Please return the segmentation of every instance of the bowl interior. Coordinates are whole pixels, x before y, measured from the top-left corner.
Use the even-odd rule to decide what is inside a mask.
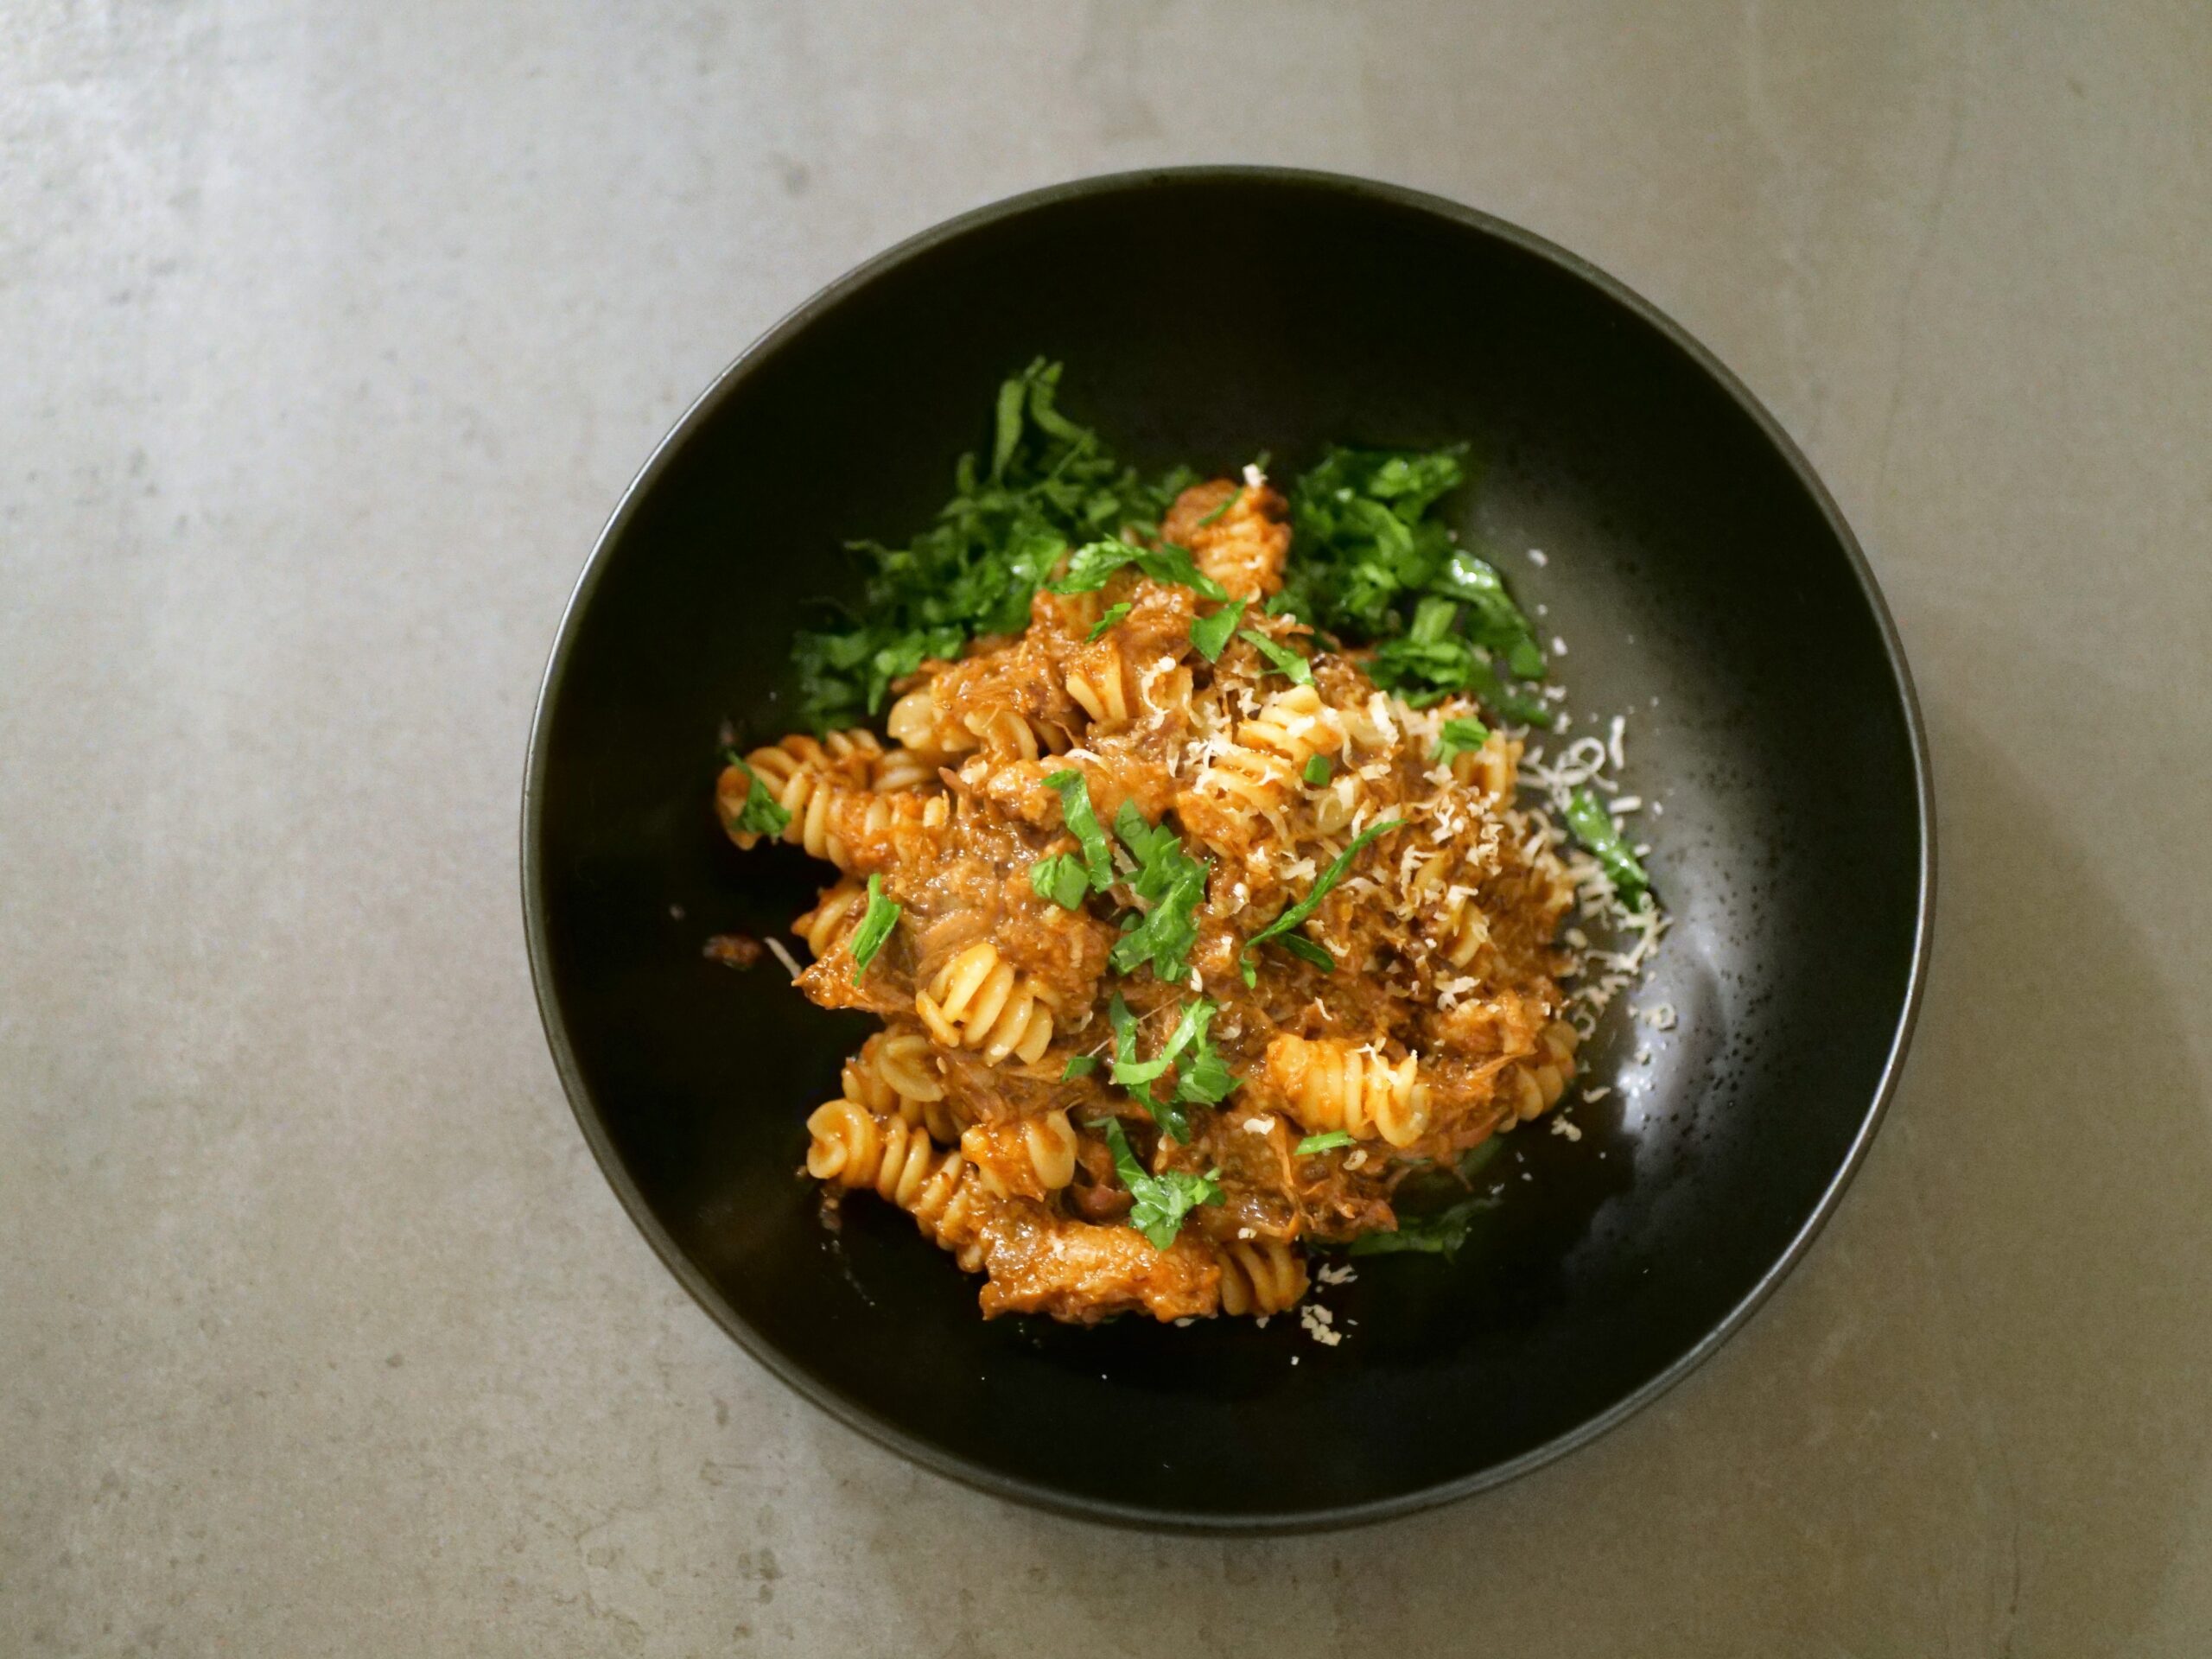
[[[587,1129],[639,1222],[710,1310],[760,1357],[840,1414],[939,1467],[1017,1496],[1126,1519],[1221,1526],[1310,1524],[1383,1512],[1497,1478],[1615,1414],[1709,1341],[1782,1263],[1847,1167],[1876,1109],[1916,976],[1924,834],[1912,719],[1881,621],[1835,522],[1739,397],[1638,308],[1524,239],[1401,194],[1304,176],[1202,174],[1083,186],[927,238],[807,308],[721,382],[633,493],[581,589],[549,680],[533,760],[525,890],[549,1023]],[[855,588],[839,546],[859,535],[901,539],[937,508],[1002,375],[1040,352],[1067,363],[1062,403],[1138,463],[1232,469],[1264,448],[1285,474],[1334,440],[1410,445],[1471,438],[1482,470],[1459,517],[1493,543],[1522,602],[1569,647],[1555,665],[1580,735],[1627,715],[1627,786],[1652,804],[1633,821],[1674,923],[1637,1007],[1675,1010],[1665,1031],[1616,1009],[1586,1058],[1605,1096],[1572,1109],[1581,1139],[1523,1130],[1490,1168],[1503,1200],[1460,1259],[1376,1258],[1325,1297],[1348,1340],[1324,1349],[1287,1319],[1073,1329],[976,1315],[973,1284],[887,1206],[854,1201],[833,1238],[797,1170],[804,1120],[870,1024],[805,1004],[772,961],[739,973],[702,958],[702,939],[728,931],[782,935],[823,874],[791,849],[741,855],[721,837],[708,806],[725,721],[749,742],[781,734],[778,680],[804,601]]]

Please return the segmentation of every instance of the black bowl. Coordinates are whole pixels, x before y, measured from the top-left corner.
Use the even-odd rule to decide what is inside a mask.
[[[1324,1527],[1400,1513],[1497,1483],[1590,1439],[1662,1392],[1736,1328],[1805,1249],[1864,1154],[1895,1078],[1922,979],[1932,895],[1932,828],[1924,741],[1897,641],[1851,531],[1783,432],[1713,357],[1621,284],[1522,230],[1408,190],[1313,174],[1206,168],[1085,181],[985,208],[912,239],[835,283],[755,343],[689,411],[623,499],[580,579],[549,664],[527,760],[522,866],[530,954],[554,1056],[585,1135],[629,1212],[676,1275],[752,1356],[837,1417],[930,1467],[1003,1495],[1105,1520],[1227,1531]],[[977,1316],[973,1284],[890,1207],[855,1202],[833,1240],[800,1179],[804,1122],[868,1024],[805,1004],[772,962],[743,974],[702,958],[707,934],[781,932],[822,874],[790,849],[737,855],[709,810],[723,722],[755,741],[784,730],[778,681],[804,601],[855,586],[840,543],[918,528],[945,497],[956,454],[976,444],[999,378],[1040,353],[1067,363],[1063,403],[1141,465],[1231,467],[1265,447],[1287,473],[1333,440],[1409,445],[1470,438],[1484,469],[1465,516],[1508,550],[1508,577],[1573,652],[1556,665],[1583,722],[1629,712],[1630,785],[1665,809],[1634,820],[1674,922],[1641,1006],[1673,1005],[1669,1031],[1615,1016],[1586,1055],[1610,1096],[1573,1109],[1581,1139],[1523,1131],[1496,1164],[1505,1198],[1460,1259],[1378,1257],[1328,1298],[1349,1340],[1325,1349],[1287,1319],[1074,1329]]]

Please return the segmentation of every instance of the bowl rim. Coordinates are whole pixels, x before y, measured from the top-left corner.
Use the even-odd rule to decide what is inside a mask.
[[[1863,548],[1829,492],[1781,423],[1711,350],[1649,299],[1582,257],[1494,214],[1408,186],[1323,170],[1239,163],[1146,168],[1084,176],[1004,197],[934,224],[850,268],[763,330],[717,374],[657,444],[614,505],[565,603],[531,719],[520,808],[520,893],[533,990],[553,1059],[573,1114],[606,1179],[656,1255],[709,1316],[761,1366],[828,1415],[920,1466],[995,1496],[1076,1518],[1140,1529],[1218,1535],[1290,1534],[1347,1528],[1420,1512],[1502,1485],[1598,1439],[1667,1393],[1738,1332],[1808,1251],[1859,1169],[1895,1094],[1922,1002],[1931,950],[1936,879],[1933,774],[1922,711],[1902,642]],[[1798,480],[1843,552],[1877,629],[1907,727],[1919,845],[1912,958],[1896,1027],[1866,1112],[1841,1162],[1798,1231],[1758,1279],[1689,1350],[1610,1407],[1519,1456],[1471,1474],[1361,1503],[1288,1512],[1188,1512],[1088,1497],[989,1469],[921,1439],[818,1383],[737,1314],[665,1230],[622,1163],[584,1077],[555,994],[549,944],[543,839],[550,732],[583,613],[641,503],[691,438],[757,365],[828,311],[885,274],[973,230],[1069,200],[1192,181],[1284,186],[1364,199],[1442,219],[1538,257],[1625,308],[1683,353],[1750,417]]]

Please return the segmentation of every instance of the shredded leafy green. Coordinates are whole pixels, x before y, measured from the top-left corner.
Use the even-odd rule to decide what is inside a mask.
[[[1252,645],[1276,669],[1298,685],[1310,685],[1313,683],[1311,668],[1304,656],[1254,629],[1238,629],[1238,636]]]
[[[1332,772],[1332,763],[1329,756],[1320,753],[1315,753],[1308,759],[1302,771],[1303,781],[1310,786],[1319,786],[1327,783]]]
[[[1090,889],[1090,879],[1083,861],[1072,854],[1061,853],[1034,862],[1030,870],[1031,886],[1038,895],[1071,912],[1079,909]]]
[[[735,830],[774,837],[779,836],[791,822],[791,813],[776,802],[756,775],[734,748],[724,753],[728,763],[743,772],[749,783],[745,801],[731,823]]]
[[[1294,1154],[1300,1157],[1312,1155],[1351,1144],[1354,1137],[1347,1131],[1339,1129],[1305,1136],[1295,1145]]]
[[[855,964],[851,982],[858,984],[868,966],[893,931],[903,912],[903,906],[884,895],[881,874],[870,874],[867,884],[868,906],[850,943],[850,952]]]
[[[1497,1206],[1497,1199],[1484,1196],[1468,1198],[1444,1210],[1427,1215],[1399,1217],[1395,1230],[1363,1233],[1351,1241],[1346,1252],[1356,1256],[1413,1252],[1439,1255],[1450,1261],[1465,1245],[1475,1217]]]
[[[1239,486],[1215,508],[1198,521],[1198,527],[1203,528],[1211,525],[1220,519],[1241,500],[1245,492],[1243,486]]]
[[[1111,606],[1103,613],[1087,635],[1087,643],[1095,641],[1125,618],[1134,607],[1129,601],[1122,601]]]
[[[1202,1176],[1174,1170],[1157,1176],[1147,1173],[1136,1158],[1119,1120],[1108,1118],[1087,1123],[1104,1135],[1113,1155],[1118,1174],[1135,1200],[1128,1219],[1131,1225],[1144,1235],[1158,1251],[1172,1248],[1184,1217],[1195,1206],[1222,1202],[1218,1167]]]
[[[1490,736],[1488,729],[1480,721],[1472,719],[1452,719],[1443,722],[1434,758],[1440,762],[1447,763],[1461,753],[1480,749]]]
[[[1317,966],[1334,967],[1324,946],[1292,931],[1311,917],[1325,896],[1344,877],[1360,852],[1380,836],[1402,827],[1402,821],[1389,820],[1371,826],[1355,838],[1322,873],[1305,898],[1283,909],[1269,924],[1249,938],[1240,954],[1239,969],[1248,987],[1256,985],[1255,954],[1262,944],[1274,939]],[[1289,942],[1296,938],[1305,950]]]
[[[1188,957],[1198,938],[1197,912],[1205,897],[1210,866],[1185,853],[1179,837],[1166,824],[1150,825],[1132,801],[1125,800],[1116,817],[1115,830],[1137,865],[1126,879],[1143,909],[1123,920],[1125,931],[1111,949],[1109,965],[1117,973],[1128,974],[1148,962],[1159,980],[1179,984],[1187,980],[1190,973]]]
[[[1079,843],[1089,884],[1094,891],[1103,892],[1113,880],[1111,850],[1090,799],[1086,779],[1082,773],[1070,768],[1048,776],[1044,782],[1060,795],[1065,827]]]
[[[1153,549],[1119,540],[1102,540],[1081,545],[1070,557],[1065,575],[1051,585],[1054,594],[1072,594],[1097,591],[1118,569],[1132,564],[1155,581],[1189,587],[1207,599],[1224,601],[1229,595],[1218,583],[1198,569],[1188,550],[1169,543]]]
[[[1173,1055],[1165,1053],[1152,1062],[1139,1061],[1136,1052],[1138,1023],[1117,990],[1110,998],[1108,1013],[1115,1045],[1115,1057],[1110,1065],[1110,1076],[1146,1108],[1162,1131],[1179,1141],[1188,1142],[1192,1136],[1189,1123],[1178,1102],[1159,1100],[1150,1090],[1150,1083],[1164,1073]]]
[[[1545,664],[1530,624],[1510,598],[1493,564],[1457,545],[1433,509],[1466,475],[1464,445],[1432,451],[1333,449],[1292,485],[1290,500],[1294,548],[1280,607],[1318,626],[1379,642],[1371,671],[1379,683],[1406,690],[1417,707],[1458,690],[1473,693],[1502,715],[1532,725],[1547,718],[1541,703],[1507,686],[1493,665],[1493,658],[1520,679],[1541,678]]]
[[[1573,792],[1565,815],[1568,828],[1600,862],[1624,903],[1630,909],[1641,909],[1649,902],[1649,876],[1629,849],[1610,814],[1588,788],[1582,788]]]
[[[1077,1054],[1070,1057],[1064,1068],[1061,1081],[1071,1081],[1095,1071],[1099,1063],[1096,1056],[1090,1054]]]
[[[954,496],[929,526],[902,548],[864,541],[853,546],[868,576],[860,604],[798,634],[794,643],[798,712],[818,732],[849,726],[880,710],[891,682],[916,671],[926,658],[953,658],[976,635],[1016,631],[1027,621],[1032,594],[1070,548],[1133,531],[1151,534],[1172,499],[1192,478],[1185,468],[1149,482],[1116,460],[1089,429],[1068,419],[1056,406],[1061,365],[1039,359],[999,388],[988,469],[967,454],[955,468]]]
[[[1245,608],[1244,601],[1235,601],[1208,616],[1195,620],[1191,626],[1190,638],[1194,647],[1209,662],[1217,661],[1242,618]]]

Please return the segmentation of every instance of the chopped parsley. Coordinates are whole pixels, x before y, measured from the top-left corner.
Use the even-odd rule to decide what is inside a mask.
[[[1193,1206],[1221,1203],[1217,1167],[1203,1176],[1175,1170],[1156,1176],[1147,1173],[1136,1158],[1119,1120],[1108,1118],[1086,1124],[1103,1132],[1112,1153],[1118,1174],[1135,1201],[1128,1217],[1130,1225],[1144,1235],[1158,1251],[1172,1248],[1184,1217]]]
[[[726,760],[745,774],[749,785],[745,800],[731,823],[737,831],[779,837],[790,823],[792,814],[776,802],[748,765],[733,750],[726,751]]]
[[[1079,909],[1090,889],[1090,878],[1083,861],[1071,854],[1061,853],[1034,862],[1030,870],[1031,885],[1037,895],[1071,912]]]
[[[1178,1141],[1188,1142],[1191,1134],[1185,1105],[1216,1105],[1240,1083],[1209,1039],[1208,1028],[1219,1007],[1202,996],[1183,1006],[1177,1025],[1160,1050],[1149,1059],[1139,1059],[1136,1051],[1139,1021],[1117,992],[1109,1001],[1108,1014],[1114,1037],[1115,1056],[1109,1068],[1111,1077],[1149,1111],[1162,1130]],[[1151,1088],[1173,1065],[1178,1076],[1172,1098],[1162,1101]]]
[[[1217,582],[1198,570],[1187,549],[1168,543],[1152,549],[1119,540],[1101,540],[1078,546],[1070,557],[1065,575],[1051,586],[1055,594],[1071,594],[1096,591],[1119,569],[1132,564],[1155,581],[1192,588],[1205,598],[1224,601],[1229,596]]]
[[[1249,939],[1239,957],[1239,969],[1249,988],[1256,985],[1256,965],[1254,959],[1261,944],[1273,940],[1325,971],[1333,968],[1333,961],[1319,944],[1292,931],[1311,917],[1325,896],[1343,878],[1360,852],[1380,836],[1402,827],[1402,821],[1389,820],[1371,826],[1355,838],[1322,873],[1305,898],[1285,908],[1274,920]]]
[[[1569,829],[1599,861],[1624,903],[1630,909],[1643,909],[1649,901],[1649,880],[1648,874],[1627,846],[1611,817],[1589,789],[1578,789],[1571,798],[1565,816]]]
[[[1099,1063],[1096,1056],[1092,1054],[1078,1054],[1069,1057],[1063,1071],[1061,1081],[1071,1081],[1094,1072]]]
[[[1190,629],[1190,639],[1194,647],[1209,662],[1217,661],[1242,618],[1245,608],[1244,601],[1235,601],[1208,616],[1194,620]]]
[[[1301,772],[1304,782],[1310,786],[1319,786],[1327,783],[1332,774],[1332,763],[1329,756],[1317,753],[1308,759]]]
[[[1472,719],[1451,719],[1442,724],[1434,759],[1447,764],[1459,754],[1481,748],[1490,735],[1488,729],[1480,721]]]
[[[857,607],[836,607],[793,641],[798,712],[818,733],[855,724],[881,709],[891,682],[912,672],[927,658],[957,657],[970,638],[1020,629],[1027,619],[1032,594],[1070,548],[1131,531],[1151,534],[1173,498],[1192,478],[1185,469],[1148,482],[1116,459],[1091,432],[1058,410],[1060,365],[1039,359],[1000,386],[988,468],[965,454],[955,468],[954,495],[930,525],[903,547],[864,541],[851,545],[868,577]]]
[[[1549,723],[1550,713],[1541,700],[1503,682],[1482,651],[1456,630],[1460,606],[1451,599],[1431,596],[1418,601],[1407,633],[1383,640],[1376,649],[1367,668],[1377,684],[1400,690],[1413,707],[1427,707],[1457,691],[1471,692],[1498,714],[1528,725]]]
[[[1124,931],[1110,950],[1109,966],[1117,973],[1128,974],[1149,962],[1156,978],[1179,984],[1190,977],[1189,953],[1198,940],[1197,912],[1205,897],[1210,867],[1185,853],[1179,837],[1165,824],[1149,825],[1133,801],[1124,801],[1116,819],[1115,830],[1137,866],[1126,878],[1141,909],[1123,918]]]
[[[850,953],[855,964],[851,982],[858,984],[864,972],[895,927],[903,912],[902,906],[885,897],[881,874],[870,874],[868,882],[868,907],[850,941]]]
[[[1207,527],[1222,518],[1241,500],[1244,493],[1244,486],[1239,486],[1216,507],[1198,521],[1197,527]]]
[[[1129,601],[1122,601],[1109,607],[1087,635],[1087,643],[1095,642],[1103,634],[1128,615],[1133,607]]]
[[[1086,780],[1082,773],[1070,768],[1048,776],[1044,782],[1060,795],[1065,827],[1077,840],[1082,850],[1082,861],[1090,888],[1103,893],[1113,880],[1111,849],[1090,800]]]
[[[1453,548],[1448,531],[1431,509],[1466,478],[1464,445],[1426,452],[1335,448],[1293,483],[1288,500],[1297,557],[1287,574],[1285,591],[1296,614],[1315,625],[1376,638],[1393,633],[1402,626],[1393,611],[1404,596],[1427,590],[1443,570]]]
[[[1489,562],[1455,548],[1430,586],[1433,591],[1467,603],[1468,632],[1474,640],[1502,658],[1511,673],[1521,679],[1543,678],[1545,662],[1528,620],[1510,598],[1497,569]]]
[[[1277,670],[1297,684],[1310,686],[1313,683],[1311,667],[1303,655],[1276,642],[1257,630],[1247,628],[1238,630],[1238,636],[1252,645]]]
[[[1497,1206],[1497,1199],[1484,1196],[1467,1198],[1442,1211],[1426,1215],[1399,1217],[1395,1230],[1363,1233],[1351,1242],[1347,1253],[1357,1256],[1410,1252],[1439,1255],[1450,1261],[1465,1243],[1475,1217]]]
[[[1351,1144],[1354,1137],[1347,1131],[1340,1129],[1306,1135],[1299,1141],[1294,1149],[1295,1155],[1302,1157],[1312,1155]]]

